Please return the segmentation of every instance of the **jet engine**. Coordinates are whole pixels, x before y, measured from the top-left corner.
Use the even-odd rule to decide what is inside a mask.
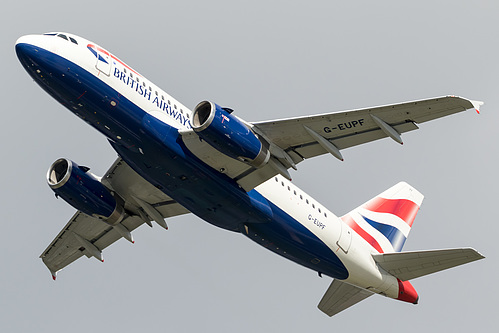
[[[216,104],[208,101],[203,101],[196,106],[193,112],[192,123],[192,127],[199,137],[204,140],[213,147],[227,156],[237,159],[257,168],[261,167],[269,161],[271,155],[268,148],[268,144],[252,131],[251,128],[237,117],[232,114],[232,110],[223,108]]]
[[[94,175],[90,173],[88,167],[81,166],[67,159],[62,158],[55,161],[48,170],[47,176],[47,180],[50,187],[55,193],[57,197],[61,197],[68,203],[75,208],[90,216],[103,220],[110,225],[114,225],[120,222],[124,216],[124,209],[120,199],[117,200],[105,186]]]

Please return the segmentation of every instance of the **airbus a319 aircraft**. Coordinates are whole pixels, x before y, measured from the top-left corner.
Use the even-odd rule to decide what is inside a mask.
[[[16,43],[16,51],[21,64],[38,85],[64,106],[105,136],[119,156],[103,177],[94,176],[88,168],[65,158],[58,159],[50,167],[47,174],[48,184],[57,195],[78,210],[40,257],[55,278],[57,272],[82,256],[103,261],[102,250],[121,238],[133,242],[131,232],[144,223],[152,226],[153,221],[167,230],[166,218],[191,213],[218,227],[240,233],[278,255],[334,279],[317,307],[330,317],[374,294],[416,304],[419,298],[409,280],[483,258],[476,250],[470,248],[401,252],[424,196],[405,182],[399,183],[342,217],[338,217],[293,184],[288,170],[304,160],[327,153],[343,161],[341,150],[386,137],[402,143],[401,133],[418,129],[417,124],[470,109],[478,109],[482,103],[455,96],[448,96],[355,110],[268,121],[248,122],[236,116],[232,110],[209,101],[202,101],[192,111],[105,49],[92,42],[69,33],[48,33],[20,37]]]

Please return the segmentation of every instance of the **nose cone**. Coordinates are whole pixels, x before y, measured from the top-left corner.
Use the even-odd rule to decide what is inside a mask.
[[[57,64],[57,54],[54,53],[55,47],[53,36],[41,35],[27,35],[22,37],[21,37],[16,41],[15,48],[17,56],[19,60],[25,69],[33,79],[43,81],[45,77],[53,73]]]
[[[419,297],[416,291],[412,285],[409,281],[402,281],[398,279],[399,289],[399,297],[396,299],[414,304],[418,304]]]
[[[19,38],[16,42],[15,47],[16,53],[18,58],[24,67],[31,66],[36,62],[37,54],[41,48],[41,43],[40,36],[36,35],[26,35],[28,36],[23,36]]]
[[[21,49],[27,45],[36,46],[40,46],[42,40],[43,40],[42,35],[27,35],[20,37],[16,42],[16,50]]]

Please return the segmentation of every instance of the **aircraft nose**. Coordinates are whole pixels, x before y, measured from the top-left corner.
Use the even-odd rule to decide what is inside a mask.
[[[31,48],[30,45],[30,44],[25,43],[22,37],[18,39],[15,46],[16,53],[20,61],[23,57],[24,59],[28,53],[30,53]]]
[[[46,85],[46,76],[54,71],[54,65],[53,54],[50,43],[44,35],[28,35],[19,38],[16,42],[15,48],[18,59],[24,68],[33,79],[41,84]]]
[[[23,65],[25,65],[28,63],[32,63],[38,52],[39,47],[39,43],[37,43],[37,36],[33,35],[28,35],[20,37],[16,42],[15,47],[17,56]]]

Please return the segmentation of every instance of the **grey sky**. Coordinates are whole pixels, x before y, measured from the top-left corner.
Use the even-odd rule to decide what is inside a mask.
[[[498,1],[240,1],[164,1],[160,2],[88,1],[76,4],[66,1],[20,1],[9,4],[0,21],[3,69],[0,91],[3,107],[0,137],[4,148],[0,196],[3,210],[0,256],[0,332],[101,332],[110,330],[124,332],[188,332],[192,331],[243,332],[321,332],[341,329],[356,332],[377,329],[389,332],[450,331],[491,330],[496,313],[498,262],[496,239],[499,229],[494,207],[497,203],[499,75]],[[292,175],[296,184],[339,216],[403,179],[426,195],[404,250],[472,246],[486,256],[485,260],[412,281],[421,298],[417,307],[376,295],[331,319],[315,308],[331,280],[277,256],[240,235],[220,230],[191,215],[168,220],[170,231],[143,226],[134,233],[135,245],[122,239],[104,252],[105,263],[83,258],[60,273],[55,283],[38,256],[73,214],[73,208],[54,197],[45,180],[46,169],[59,157],[68,157],[102,175],[117,156],[103,137],[64,108],[34,84],[17,60],[13,47],[16,39],[24,34],[63,30],[88,38],[109,50],[190,108],[205,98],[232,108],[247,122],[357,108],[451,94],[486,101],[480,116],[471,111],[422,125],[420,130],[405,134],[403,147],[388,139],[343,151],[344,163],[328,155],[301,163]]]

